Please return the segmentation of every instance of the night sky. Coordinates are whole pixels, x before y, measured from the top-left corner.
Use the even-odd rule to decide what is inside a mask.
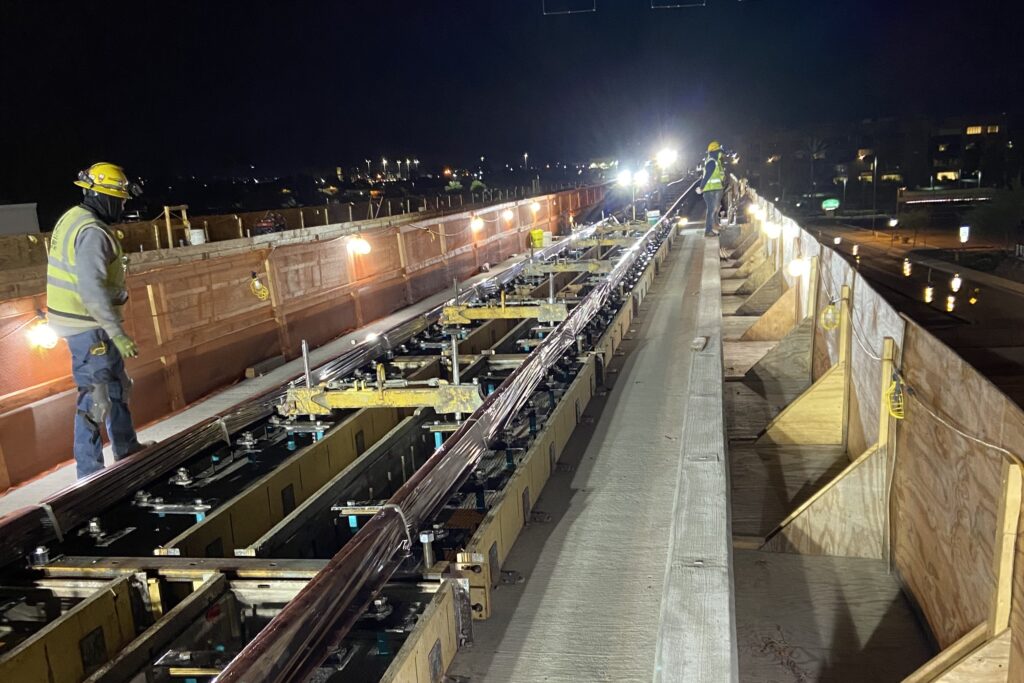
[[[691,152],[713,135],[724,142],[759,125],[796,127],[805,123],[888,115],[1020,112],[1024,98],[1024,10],[1019,2],[777,0],[709,0],[705,8],[652,10],[649,0],[597,0],[597,13],[543,17],[540,0],[248,2],[74,2],[0,0],[2,199],[35,201],[69,185],[78,169],[99,158],[124,164],[132,174],[229,173],[253,164],[268,175],[392,155],[416,155],[426,163],[465,163],[481,155],[511,161],[528,151],[535,162],[649,155],[665,141]],[[550,8],[589,5],[590,0],[547,0]]]

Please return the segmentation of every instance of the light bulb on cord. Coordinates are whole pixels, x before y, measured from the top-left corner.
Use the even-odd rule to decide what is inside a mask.
[[[959,273],[954,273],[954,274],[950,281],[950,287],[952,292],[957,293],[961,289],[962,283],[962,279]]]
[[[481,217],[477,216],[472,216],[470,223],[470,227],[473,232],[476,232],[480,230],[484,227],[484,221]]]
[[[810,264],[809,260],[801,257],[798,257],[789,262],[787,269],[789,275],[796,278],[808,276],[810,269]]]
[[[505,209],[502,213],[502,217],[506,222],[511,222],[514,216],[513,210],[509,209]]]
[[[763,225],[763,230],[766,236],[770,239],[777,239],[781,233],[782,228],[778,223],[772,222],[765,222]]]
[[[531,212],[535,214],[539,212],[541,208],[541,206],[539,202],[535,201],[531,203],[530,208]]]
[[[842,238],[838,236],[837,236],[833,238],[833,244],[837,246],[841,244],[842,240]]]

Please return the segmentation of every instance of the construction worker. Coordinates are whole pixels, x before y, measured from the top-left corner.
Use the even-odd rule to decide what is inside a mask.
[[[702,195],[706,205],[705,236],[713,236],[718,234],[716,227],[716,220],[719,210],[723,190],[725,186],[725,173],[722,147],[718,141],[713,141],[709,144],[704,162],[703,176],[696,189],[697,194]]]
[[[101,161],[80,172],[74,184],[82,188],[83,200],[60,217],[53,231],[48,253],[47,292],[48,322],[56,333],[67,341],[72,357],[72,373],[78,390],[77,409],[74,424],[74,452],[78,479],[85,478],[104,467],[100,427],[105,423],[116,461],[144,448],[137,438],[128,405],[131,382],[125,371],[124,358],[138,355],[137,345],[123,330],[121,309],[127,299],[125,284],[125,259],[121,245],[110,225],[120,220],[127,200],[139,194],[138,185],[129,182],[122,167]]]

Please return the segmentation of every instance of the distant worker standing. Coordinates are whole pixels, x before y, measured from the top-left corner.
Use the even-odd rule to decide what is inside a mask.
[[[703,178],[699,181],[696,192],[703,196],[706,206],[705,236],[717,235],[716,222],[718,214],[723,190],[725,186],[725,174],[722,156],[722,147],[718,141],[713,141],[709,144],[704,164]]]
[[[125,258],[120,242],[109,225],[121,219],[127,199],[140,194],[138,186],[129,182],[122,168],[113,164],[100,162],[81,172],[74,184],[83,188],[83,202],[62,214],[53,231],[48,254],[47,291],[48,320],[55,332],[67,341],[72,357],[72,372],[78,390],[77,407],[74,425],[74,452],[79,480],[104,468],[100,426],[105,423],[116,461],[144,448],[137,438],[128,405],[131,382],[125,371],[124,358],[138,355],[137,345],[123,330],[121,309],[127,300],[125,281]]]

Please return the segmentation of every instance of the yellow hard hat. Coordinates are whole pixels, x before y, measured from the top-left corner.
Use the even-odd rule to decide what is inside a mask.
[[[137,193],[135,183],[130,183],[122,167],[106,162],[99,162],[80,172],[74,184],[85,189],[123,199],[128,199]]]
[[[721,145],[718,141],[714,140],[709,143],[707,150],[708,152],[712,152],[717,151],[721,149]]]

